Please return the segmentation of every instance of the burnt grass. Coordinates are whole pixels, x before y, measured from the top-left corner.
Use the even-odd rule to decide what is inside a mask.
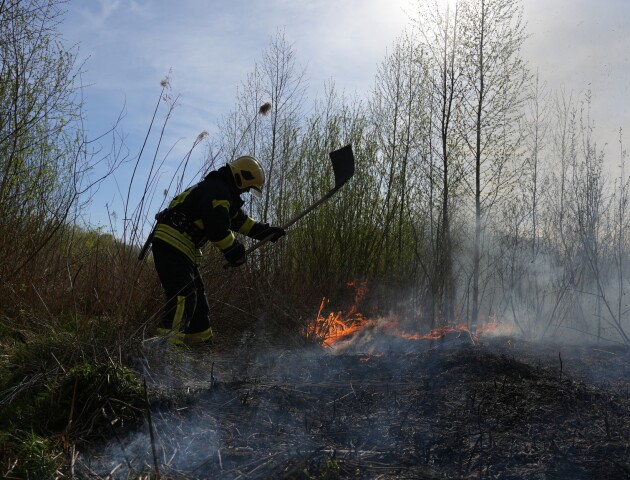
[[[253,348],[256,339],[245,339],[231,350],[157,351],[145,356],[145,373],[153,391],[162,391],[150,404],[154,440],[146,432],[120,432],[107,448],[82,457],[76,468],[89,478],[139,478],[132,475],[158,471],[161,478],[181,479],[204,478],[305,478],[314,479],[359,478],[622,479],[630,478],[630,353],[625,349],[608,346],[574,346],[533,343],[506,337],[482,338],[459,332],[436,341],[393,340],[367,354],[353,345],[335,349],[293,349]]]

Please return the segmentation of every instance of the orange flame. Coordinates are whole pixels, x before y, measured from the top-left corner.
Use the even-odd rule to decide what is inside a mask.
[[[328,300],[324,297],[321,301],[316,319],[312,321],[308,328],[308,335],[317,339],[324,345],[330,346],[366,328],[376,327],[376,322],[370,320],[358,311],[358,305],[367,293],[366,282],[350,282],[346,285],[356,288],[356,291],[353,304],[347,312],[333,312],[325,316],[321,315]],[[456,333],[468,333],[475,343],[478,339],[477,335],[497,333],[500,329],[503,333],[510,333],[510,329],[497,321],[496,317],[493,317],[479,328],[470,328],[464,324],[445,325],[433,329],[426,333],[414,332],[409,332],[401,329],[395,320],[391,320],[379,326],[384,333],[408,340],[438,340],[448,335]],[[361,360],[368,362],[369,357]]]
[[[309,335],[321,339],[323,344],[331,345],[346,337],[347,337],[360,330],[368,323],[367,319],[353,307],[346,315],[342,312],[330,313],[326,318],[321,315],[326,299],[324,298],[321,303],[317,317],[309,328]]]
[[[358,312],[358,304],[364,297],[367,291],[366,283],[348,282],[347,285],[356,288],[353,305],[347,313],[341,312],[331,313],[326,317],[322,317],[322,312],[327,302],[325,296],[321,302],[316,319],[310,325],[308,331],[309,336],[313,336],[318,339],[321,339],[322,343],[329,346],[344,338],[349,336],[365,327],[368,321],[362,313]]]
[[[456,325],[446,325],[435,328],[424,334],[420,334],[419,332],[413,333],[408,333],[404,331],[400,331],[396,330],[396,334],[401,337],[410,340],[438,340],[449,334],[463,332],[470,333],[469,328],[463,324]]]
[[[475,342],[478,335],[498,333],[497,332],[501,326],[505,331],[505,326],[501,324],[497,321],[496,317],[492,317],[492,319],[481,326],[476,328],[470,328],[465,324],[461,324],[446,325],[435,328],[426,333],[422,334],[418,332],[410,333],[399,329],[393,324],[393,334],[402,338],[409,340],[438,340],[448,335],[456,333],[468,333]]]

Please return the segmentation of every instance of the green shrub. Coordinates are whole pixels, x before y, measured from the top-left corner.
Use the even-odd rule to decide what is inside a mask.
[[[56,478],[56,474],[63,465],[63,456],[55,447],[52,441],[42,437],[33,432],[20,432],[13,434],[0,434],[0,452],[2,452],[0,464],[5,479],[36,480]]]
[[[112,363],[99,362],[95,363],[84,362],[75,366],[59,379],[46,385],[36,398],[47,431],[60,433],[66,430],[75,437],[86,437],[94,435],[107,435],[111,433],[108,429],[113,422],[119,424],[136,421],[144,405],[142,388],[131,370]]]
[[[94,351],[90,357],[79,349],[73,349],[70,336],[66,334],[52,337],[47,341],[34,341],[16,348],[8,362],[13,368],[4,370],[12,374],[3,378],[0,387],[0,424],[6,431],[21,430],[32,430],[41,435],[65,434],[68,440],[76,441],[94,436],[111,434],[110,425],[134,422],[140,415],[144,406],[144,393],[133,371],[114,362],[104,353],[101,359]]]

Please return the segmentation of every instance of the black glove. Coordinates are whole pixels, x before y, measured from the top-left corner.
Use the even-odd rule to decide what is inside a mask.
[[[224,251],[223,250],[223,254],[226,259],[232,267],[236,267],[240,266],[245,263],[247,259],[244,246],[236,240],[233,245]]]
[[[286,235],[286,229],[285,231],[282,227],[274,226],[270,226],[268,229],[263,232],[262,237],[266,238],[271,236],[270,241],[275,243],[281,237]]]
[[[269,236],[269,240],[275,243],[278,239],[285,235],[287,231],[280,227],[270,226],[266,223],[257,223],[252,229],[250,233],[251,237],[259,241],[266,240]]]

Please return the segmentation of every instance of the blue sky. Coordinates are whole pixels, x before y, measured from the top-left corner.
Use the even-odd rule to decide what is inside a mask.
[[[364,96],[369,94],[377,67],[397,36],[409,26],[416,7],[414,0],[70,0],[62,34],[69,43],[80,43],[80,58],[86,59],[83,81],[88,87],[85,94],[86,126],[91,137],[101,134],[111,126],[124,108],[126,115],[121,125],[131,154],[137,153],[160,91],[160,82],[170,70],[173,92],[180,95],[179,104],[169,125],[168,142],[180,141],[178,148],[187,149],[201,131],[207,130],[212,134],[219,118],[233,108],[237,88],[251,70],[278,29],[284,29],[287,39],[294,44],[298,64],[306,67],[309,83],[308,98],[315,99],[327,80],[333,79],[338,89]],[[590,88],[593,92],[593,117],[596,121],[599,138],[614,145],[606,150],[611,158],[618,153],[616,133],[621,126],[630,128],[630,114],[627,107],[630,84],[630,2],[623,0],[523,0],[529,38],[524,53],[532,68],[538,68],[542,79],[552,88],[562,87],[578,96]],[[119,196],[114,181],[103,185],[94,199],[90,217],[91,222],[106,224],[105,203],[112,210],[120,209]],[[125,186],[127,170],[120,170],[117,181]],[[194,161],[201,162],[201,149]]]
[[[87,86],[85,100],[86,125],[92,137],[100,134],[113,125],[123,107],[126,114],[121,126],[126,135],[126,144],[134,154],[139,147],[160,93],[160,82],[170,70],[173,92],[180,95],[179,104],[169,124],[167,143],[179,140],[178,150],[186,150],[199,133],[205,130],[212,133],[219,119],[234,108],[237,88],[246,78],[278,29],[284,29],[287,39],[294,44],[299,65],[306,67],[310,87],[308,97],[314,99],[328,80],[333,79],[338,89],[366,94],[371,88],[377,63],[381,61],[387,49],[408,23],[408,11],[413,10],[414,2],[409,0],[350,0],[342,2],[330,0],[311,1],[269,0],[263,1],[219,0],[112,0],[86,1],[71,0],[62,32],[69,43],[80,42],[80,59],[87,59],[83,81]],[[119,193],[113,181],[101,186],[90,211],[92,222],[107,224],[104,205],[120,212]],[[130,169],[122,169],[117,176],[120,184],[125,184]],[[103,140],[104,148],[109,148],[107,138]],[[202,161],[201,152],[195,160]]]

